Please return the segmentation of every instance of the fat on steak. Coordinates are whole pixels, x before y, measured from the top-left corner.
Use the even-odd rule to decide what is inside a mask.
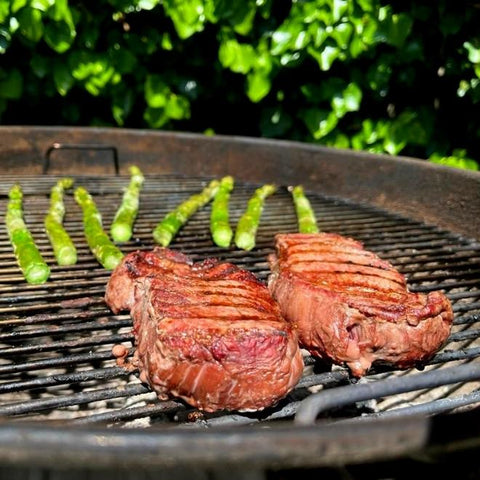
[[[128,254],[113,272],[106,287],[106,301],[114,313],[129,309],[133,319],[136,348],[134,360],[139,369],[141,380],[149,384],[162,400],[172,395],[181,398],[194,407],[210,412],[222,410],[255,411],[275,404],[295,386],[303,372],[303,361],[295,331],[282,317],[278,306],[271,296],[265,284],[260,282],[253,274],[230,263],[221,263],[212,259],[195,263],[183,253],[158,247],[151,251],[138,251]]]
[[[451,303],[444,294],[437,291],[426,294],[409,292],[405,278],[390,263],[381,259],[375,254],[364,249],[362,244],[352,239],[331,233],[296,234],[278,234],[275,238],[276,253],[269,257],[271,272],[268,281],[269,290],[278,302],[284,318],[298,329],[300,344],[314,355],[338,364],[346,364],[354,376],[360,377],[367,373],[373,362],[386,363],[402,369],[425,363],[445,342],[450,332],[453,319]]]

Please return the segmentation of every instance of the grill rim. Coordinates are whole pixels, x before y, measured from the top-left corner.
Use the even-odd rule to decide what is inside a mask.
[[[391,156],[351,150],[338,149],[293,141],[217,135],[209,136],[194,133],[112,128],[80,127],[3,126],[0,130],[0,169],[3,173],[22,174],[26,170],[38,175],[42,174],[46,153],[56,143],[68,145],[98,145],[100,149],[116,147],[118,154],[119,173],[126,174],[128,165],[135,163],[146,173],[179,173],[186,172],[190,175],[211,176],[229,174],[248,182],[302,183],[307,190],[320,186],[324,194],[369,203],[426,223],[430,223],[473,238],[478,237],[480,230],[480,172],[457,169],[410,157]],[[115,174],[115,164],[109,162],[91,166],[92,174]],[[52,154],[50,159],[51,165],[62,165]],[[439,199],[443,200],[442,208],[438,209]]]
[[[424,416],[413,415],[400,418],[378,418],[352,426],[348,423],[285,427],[279,426],[269,429],[254,427],[234,431],[230,428],[218,428],[211,430],[176,429],[159,431],[131,429],[119,429],[108,431],[102,428],[77,425],[55,426],[27,423],[12,425],[0,425],[0,462],[19,464],[28,461],[30,465],[49,466],[60,464],[65,467],[93,464],[97,467],[113,467],[142,468],[189,466],[204,468],[223,465],[249,466],[256,468],[281,468],[330,466],[346,463],[358,463],[378,459],[397,458],[423,449],[427,443],[432,421]]]
[[[460,171],[414,159],[367,154],[362,152],[341,151],[290,142],[231,137],[206,137],[194,134],[111,129],[48,127],[0,127],[1,145],[10,145],[6,153],[0,146],[0,162],[13,152],[13,158],[33,156],[35,169],[42,169],[44,151],[61,137],[71,143],[90,141],[118,145],[121,174],[126,174],[126,165],[135,162],[147,173],[177,173],[174,168],[193,167],[193,174],[212,176],[230,172],[243,181],[258,182],[271,179],[270,174],[279,167],[282,175],[292,174],[291,180],[305,177],[304,185],[310,189],[321,187],[323,192],[354,201],[360,200],[402,215],[458,233],[478,238],[480,214],[473,216],[474,221],[466,229],[462,221],[475,213],[479,200],[480,173]],[[63,451],[61,460],[64,464],[81,465],[87,460],[106,466],[118,465],[119,457],[126,466],[138,466],[147,456],[152,465],[216,465],[220,462],[242,464],[246,459],[231,449],[233,444],[245,452],[250,452],[248,459],[262,465],[303,466],[310,465],[317,466],[380,459],[385,459],[386,448],[391,456],[404,455],[427,447],[431,420],[424,417],[406,415],[399,419],[372,419],[363,427],[345,425],[333,436],[330,425],[298,426],[265,434],[265,426],[251,426],[243,430],[197,431],[191,449],[183,447],[176,454],[167,443],[187,438],[183,432],[163,431],[113,430],[97,427],[30,424],[26,421],[16,424],[0,423],[0,460],[8,462],[34,461],[49,466],[58,461],[58,450]],[[389,198],[379,196],[378,190],[384,189],[396,172],[402,180],[413,171],[418,173],[421,184],[430,173],[436,177],[434,189],[422,198],[428,203],[412,217],[412,205],[402,205],[404,198],[414,191],[413,203],[421,201],[417,186],[400,193],[395,190]],[[151,154],[141,160],[138,147],[132,148],[128,142],[146,140],[148,148],[158,152],[167,143],[166,157],[179,148],[181,160],[176,164],[150,164]],[[463,183],[463,188],[440,219],[428,209],[438,205],[437,188],[450,178],[455,186]],[[241,164],[257,149],[266,167],[255,173],[252,169],[241,169]],[[273,455],[272,442],[284,432],[289,443]],[[142,453],[136,450],[125,456],[133,439],[140,440],[148,451]],[[344,434],[357,440],[358,451],[353,452],[344,447]],[[189,160],[199,146],[206,160],[205,165]],[[209,449],[216,450],[216,457],[201,457],[205,452],[205,438],[211,442]],[[295,170],[291,166],[294,153],[299,154],[301,167]],[[253,437],[264,439],[254,452],[250,451]],[[358,170],[375,169],[375,175],[358,176]],[[472,185],[476,185],[476,196],[469,199],[465,210],[465,197],[472,194]],[[325,177],[304,173],[313,170],[325,170]],[[38,448],[46,441],[53,455],[45,455],[44,448]],[[227,157],[226,165],[214,165],[223,154]],[[385,436],[375,440],[372,431],[377,428]],[[106,164],[96,174],[111,175]],[[0,171],[10,171],[11,162],[7,162]],[[345,165],[353,166],[346,176]],[[76,433],[75,441],[64,442]],[[215,151],[208,159],[208,149]],[[330,192],[336,183],[338,191]],[[357,175],[353,185],[348,183]],[[410,427],[415,434],[409,437]],[[27,143],[17,141],[19,136]],[[388,437],[391,447],[386,447]]]

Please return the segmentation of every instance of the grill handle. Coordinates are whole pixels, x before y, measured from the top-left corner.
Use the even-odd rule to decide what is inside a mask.
[[[116,147],[111,145],[93,144],[75,144],[55,142],[48,148],[45,154],[42,172],[43,174],[47,174],[50,167],[51,160],[51,156],[52,152],[60,150],[91,151],[112,151],[112,160],[114,165],[115,175],[119,175],[119,168],[118,151]]]

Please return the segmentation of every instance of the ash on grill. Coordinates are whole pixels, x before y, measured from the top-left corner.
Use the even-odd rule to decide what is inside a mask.
[[[205,425],[233,425],[291,420],[304,399],[321,390],[332,393],[353,382],[346,369],[338,367],[329,368],[306,355],[304,376],[294,391],[278,405],[257,414],[202,414],[176,400],[162,402],[139,381],[136,374],[117,366],[112,351],[113,345],[122,344],[132,353],[131,318],[127,315],[113,315],[102,300],[109,273],[100,267],[90,254],[83,235],[81,213],[71,195],[67,195],[65,225],[78,249],[78,264],[71,267],[55,267],[53,255],[43,229],[43,216],[48,206],[48,192],[58,177],[23,176],[21,182],[25,195],[25,218],[43,254],[52,267],[51,279],[44,285],[28,285],[24,283],[14,259],[4,226],[4,218],[0,218],[0,376],[0,415],[16,420],[59,420],[80,423],[104,422],[115,426],[159,424],[163,423]],[[447,345],[426,366],[424,372],[432,376],[427,385],[419,383],[410,387],[404,381],[424,374],[415,370],[399,371],[377,367],[358,383],[378,387],[372,395],[352,405],[347,397],[342,408],[330,409],[321,415],[329,417],[357,417],[362,414],[388,414],[418,410],[429,414],[469,407],[480,400],[477,390],[479,374],[460,372],[458,382],[447,384],[436,374],[451,368],[455,379],[455,367],[471,363],[476,366],[480,351],[480,245],[474,240],[374,208],[311,192],[309,196],[322,230],[353,237],[404,272],[413,291],[443,290],[452,301],[455,314],[454,326]],[[198,212],[181,231],[172,246],[199,260],[212,256],[234,263],[253,272],[263,280],[269,275],[267,256],[272,252],[275,233],[296,231],[296,219],[289,193],[281,189],[265,207],[258,233],[257,248],[249,253],[232,248],[224,250],[213,246],[208,227],[209,207]],[[146,178],[133,239],[121,247],[124,252],[152,248],[151,230],[165,214],[209,180],[204,178],[150,175]],[[78,176],[75,184],[86,186],[94,197],[108,229],[129,177],[96,177]],[[248,198],[258,185],[238,183],[231,199],[231,220],[236,223]],[[5,212],[7,188],[19,178],[4,176],[0,209]],[[383,392],[382,386],[391,379],[398,379],[398,386]]]

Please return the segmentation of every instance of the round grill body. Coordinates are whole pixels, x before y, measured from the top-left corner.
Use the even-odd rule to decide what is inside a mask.
[[[5,127],[0,128],[0,206],[2,218],[0,228],[0,459],[15,463],[30,462],[40,465],[82,466],[88,461],[101,468],[122,465],[128,468],[167,467],[217,468],[235,464],[261,468],[314,467],[394,458],[432,446],[432,432],[454,415],[460,434],[464,436],[479,401],[480,307],[480,173],[459,171],[408,158],[387,157],[288,142],[131,130],[74,128]],[[165,214],[213,179],[227,174],[235,176],[236,185],[231,197],[231,223],[236,224],[253,190],[265,182],[278,184],[278,192],[266,202],[254,251],[216,248],[209,235],[209,205],[196,213],[170,245],[192,256],[194,260],[216,257],[242,266],[266,281],[269,271],[267,256],[272,253],[275,233],[297,231],[296,218],[288,187],[302,183],[315,211],[320,229],[355,238],[404,273],[411,291],[443,290],[452,301],[455,317],[451,337],[422,371],[376,367],[361,381],[354,380],[345,368],[326,366],[306,355],[304,375],[296,389],[278,405],[257,414],[203,414],[177,400],[160,401],[133,373],[117,365],[110,349],[119,342],[134,351],[130,315],[112,313],[102,299],[109,273],[95,261],[84,238],[81,212],[70,191],[66,196],[65,226],[78,248],[78,264],[66,268],[56,265],[43,225],[51,188],[61,176],[70,176],[93,195],[107,231],[129,180],[128,166],[137,164],[146,176],[133,238],[120,246],[124,252],[153,248],[152,230]],[[52,270],[50,280],[42,285],[28,285],[22,278],[9,243],[4,220],[8,189],[17,181],[23,187],[25,220]]]

